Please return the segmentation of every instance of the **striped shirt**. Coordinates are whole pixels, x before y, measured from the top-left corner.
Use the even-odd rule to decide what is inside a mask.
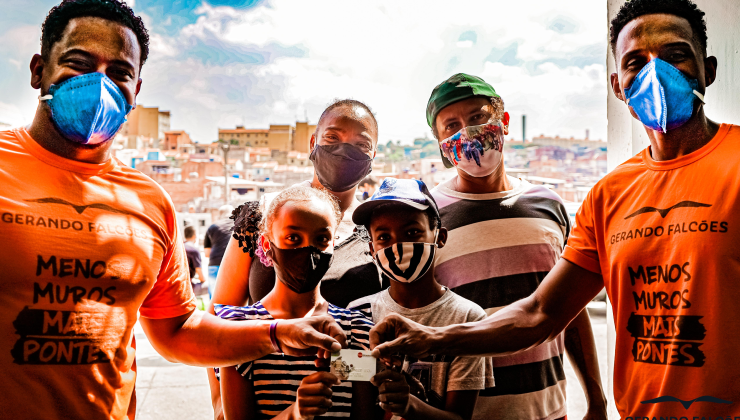
[[[270,419],[279,414],[295,402],[297,390],[303,378],[321,370],[328,372],[329,368],[316,368],[314,364],[315,356],[299,357],[277,354],[270,354],[254,361],[236,366],[237,372],[252,381],[259,419]],[[369,350],[369,332],[374,324],[359,311],[352,311],[329,304],[328,312],[342,328],[347,337],[348,349]],[[239,321],[248,320],[271,320],[275,318],[258,302],[253,305],[244,307],[223,305],[215,305],[216,314],[223,319]],[[344,381],[332,388],[332,407],[325,415],[316,418],[350,417],[352,400],[352,382]]]
[[[543,186],[536,186],[520,179],[509,177],[514,189],[505,192],[485,194],[467,194],[456,192],[449,187],[454,179],[438,186],[431,192],[439,207],[443,226],[449,230],[446,246],[438,250],[435,261],[435,276],[439,283],[451,288],[455,293],[480,305],[489,315],[514,302],[532,294],[558,260],[566,242],[570,228],[570,220],[559,196]],[[525,420],[551,420],[565,416],[567,412],[565,375],[563,365],[564,338],[561,333],[558,338],[529,350],[512,355],[492,358],[493,369],[496,385],[481,392],[476,405],[474,419],[495,418]]]

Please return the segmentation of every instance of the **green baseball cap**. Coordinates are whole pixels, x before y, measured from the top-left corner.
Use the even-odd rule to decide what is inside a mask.
[[[489,97],[499,97],[492,86],[479,77],[474,76],[462,73],[457,73],[435,87],[429,99],[426,111],[426,116],[429,127],[432,127],[437,116],[440,111],[447,106],[456,102],[472,97],[478,96]],[[451,168],[455,166],[443,156],[441,157],[446,168]]]

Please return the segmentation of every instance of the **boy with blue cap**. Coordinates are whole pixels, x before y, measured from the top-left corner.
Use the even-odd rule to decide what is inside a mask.
[[[444,247],[447,237],[447,230],[441,226],[437,205],[423,182],[417,180],[386,178],[371,199],[357,207],[353,215],[354,222],[367,228],[371,236],[370,250],[383,274],[392,279],[390,287],[378,293],[352,302],[348,307],[366,312],[374,321],[383,319],[387,314],[396,313],[424,325],[438,327],[475,321],[485,318],[486,314],[479,306],[442,286],[435,280],[434,261],[437,249]],[[428,356],[420,359],[405,358],[394,362],[395,369],[388,369],[374,376],[371,381],[378,387],[381,407],[388,412],[386,417],[399,416],[405,419],[470,419],[480,390],[493,385],[489,358]]]

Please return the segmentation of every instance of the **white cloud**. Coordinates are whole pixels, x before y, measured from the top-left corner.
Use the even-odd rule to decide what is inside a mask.
[[[448,1],[402,2],[391,0],[378,0],[371,2],[349,2],[341,0],[277,0],[246,10],[212,6],[206,3],[197,8],[198,20],[172,36],[165,35],[145,16],[151,34],[151,54],[142,74],[144,83],[137,103],[171,110],[173,128],[186,129],[198,141],[215,140],[217,128],[243,124],[260,128],[272,123],[291,123],[305,114],[314,123],[327,103],[336,98],[350,97],[364,101],[378,114],[381,141],[396,140],[408,141],[429,132],[425,118],[426,103],[433,87],[457,71],[484,76],[502,95],[513,118],[527,113],[530,134],[582,135],[588,127],[594,137],[606,137],[605,107],[606,77],[602,58],[594,59],[593,50],[606,52],[605,4],[591,0],[495,2],[460,0],[452,7]],[[512,125],[512,134],[521,133],[517,125]],[[472,39],[460,35],[474,32]]]
[[[14,126],[19,126],[28,124],[32,121],[37,104],[38,92],[30,88],[30,74],[28,66],[33,55],[40,52],[40,28],[35,26],[21,25],[0,33],[0,59],[6,64],[0,65],[0,102],[0,122],[8,123]]]
[[[17,127],[25,125],[30,123],[27,113],[26,113],[16,105],[0,102],[0,123],[10,124],[12,128],[13,127]]]
[[[581,135],[588,127],[594,137],[605,137],[605,103],[605,76],[603,64],[583,66],[567,63],[569,59],[595,43],[605,45],[605,25],[600,19],[604,6],[589,0],[572,1],[564,11],[564,5],[544,1],[499,3],[464,1],[453,9],[471,11],[454,18],[446,1],[427,1],[422,8],[418,3],[389,1],[359,3],[331,0],[306,2],[299,1],[277,1],[245,11],[204,5],[198,9],[199,19],[182,30],[178,39],[181,43],[207,39],[222,41],[225,47],[271,48],[297,46],[306,51],[305,56],[272,58],[263,64],[248,65],[230,64],[222,66],[186,61],[179,64],[179,71],[192,75],[188,85],[175,94],[179,103],[193,103],[205,111],[202,117],[194,116],[198,128],[190,128],[197,138],[205,140],[215,136],[216,125],[225,126],[244,122],[253,126],[265,126],[270,123],[289,123],[306,112],[314,123],[324,106],[334,98],[351,97],[365,101],[378,115],[381,141],[396,139],[407,141],[429,132],[424,116],[427,99],[433,87],[451,74],[462,71],[483,76],[502,92],[512,115],[527,114],[531,133],[538,132],[563,135]],[[517,45],[516,58],[520,64],[507,66],[486,61],[493,48],[503,48],[513,43]],[[550,28],[555,15],[564,17],[569,32],[560,33]],[[459,40],[460,33],[475,31],[477,41]],[[241,103],[223,98],[223,91],[230,91],[235,97],[244,98]],[[558,64],[534,64],[547,59],[558,59]],[[178,109],[173,109],[173,120],[178,121]],[[512,127],[512,134],[520,132],[518,127]]]

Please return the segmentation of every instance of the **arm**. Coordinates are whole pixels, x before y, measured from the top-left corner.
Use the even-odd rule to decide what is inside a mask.
[[[161,319],[141,318],[141,324],[154,348],[167,360],[197,366],[210,367],[231,366],[256,359],[273,352],[269,334],[269,321],[245,321],[237,322],[224,320],[205,312],[195,310],[178,317]],[[346,347],[346,338],[342,329],[329,315],[279,321],[276,330],[277,338],[284,352],[291,355],[315,355],[321,349],[329,351]]]
[[[419,357],[434,354],[481,356],[510,354],[533,347],[556,337],[580,312],[593,297],[604,287],[601,275],[582,268],[564,259],[560,259],[533,294],[506,307],[481,321],[438,328],[426,327],[395,314],[389,315],[371,330],[370,339],[375,357],[386,357],[398,352]]]
[[[212,246],[211,237],[211,233],[215,225],[211,225],[207,230],[204,239],[204,252],[207,259],[208,257],[209,259]]]
[[[438,409],[410,394],[410,387],[407,382],[404,374],[392,370],[386,369],[372,378],[372,383],[378,387],[381,408],[405,419],[410,420],[435,419],[442,420],[470,420],[479,391],[452,391],[446,393],[445,410]]]
[[[229,242],[220,266],[217,281],[218,285],[207,309],[208,313],[215,314],[214,306],[214,302],[229,305],[243,306],[248,302],[249,294],[249,286],[248,282],[249,274],[249,270],[252,260],[249,254],[242,251],[237,240],[232,237]],[[222,411],[219,384],[213,369],[207,369],[207,373],[211,390],[212,402],[216,415],[215,419],[219,419],[218,414]],[[206,248],[206,256],[209,256],[210,248]]]
[[[446,393],[445,410],[456,414],[462,419],[467,420],[472,419],[475,406],[480,390],[466,390],[464,391],[450,391]]]
[[[591,419],[607,419],[606,399],[603,391],[593,333],[588,313],[585,308],[567,327],[564,334],[566,351],[585,394],[588,406],[586,418]]]
[[[212,403],[214,411],[214,420],[224,420],[224,414],[222,402],[220,383],[215,374],[214,369],[208,368],[210,369],[206,369],[207,373],[211,395]]]
[[[223,413],[226,420],[243,420],[255,418],[257,413],[256,404],[252,381],[244,377],[233,367],[226,367],[221,370],[221,377],[220,386],[223,405]]]
[[[218,286],[215,291],[214,295],[208,308],[208,313],[215,314],[213,303],[228,305],[243,306],[247,304],[249,297],[249,271],[252,261],[252,259],[249,254],[242,251],[237,240],[231,237],[226,249],[219,269],[217,281]]]
[[[205,278],[201,267],[196,267],[195,271],[200,281],[200,283],[204,283],[206,279]]]

